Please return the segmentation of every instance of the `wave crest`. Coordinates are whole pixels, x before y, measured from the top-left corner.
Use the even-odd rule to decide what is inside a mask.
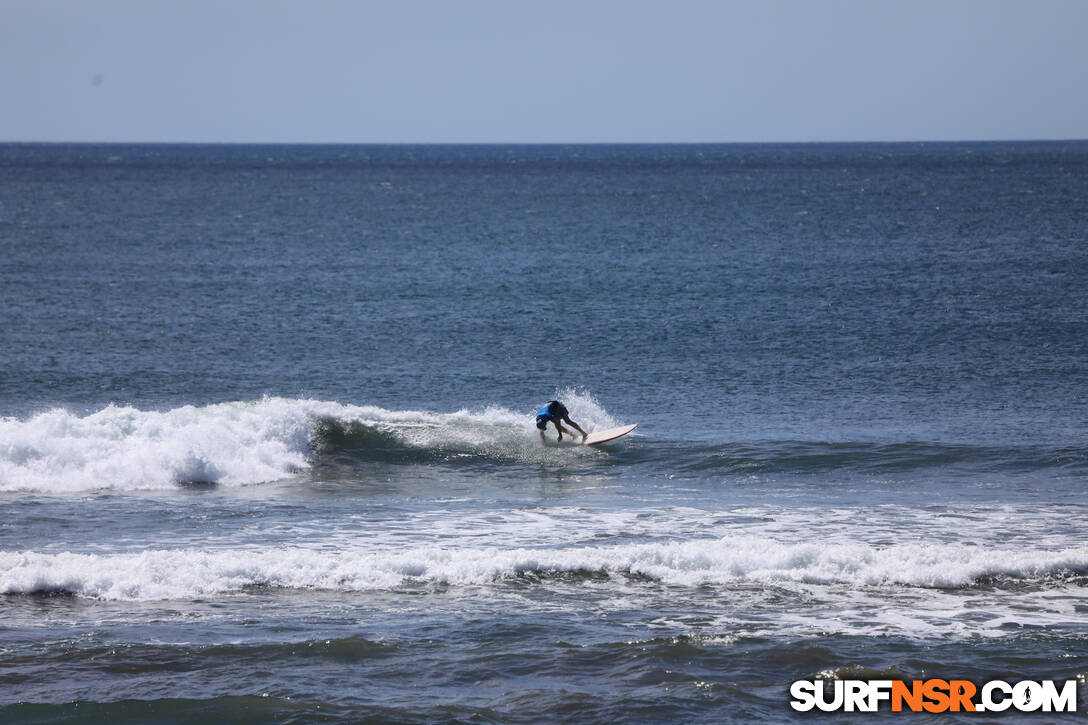
[[[298,549],[207,551],[186,549],[107,554],[0,552],[0,594],[60,593],[110,600],[161,600],[212,596],[257,587],[342,591],[380,590],[415,584],[463,586],[489,585],[506,580],[620,576],[681,586],[729,585],[736,583],[843,585],[854,587],[908,586],[935,590],[998,585],[1005,581],[1037,581],[1088,576],[1088,546],[1061,550],[1003,551],[964,545],[900,545],[876,548],[861,544],[788,544],[757,537],[727,537],[719,539],[596,547],[529,549],[416,547],[391,551],[355,551],[333,552]]]
[[[330,463],[448,461],[463,458],[542,463],[555,456],[539,446],[530,411],[516,412],[499,407],[443,413],[424,411],[393,411],[374,406],[358,406],[315,400],[267,398],[258,401],[182,407],[161,412],[112,405],[86,416],[58,408],[26,419],[0,418],[0,491],[66,493],[102,489],[127,490],[155,490],[188,483],[242,485],[287,479],[315,466]],[[589,430],[615,423],[587,394],[573,397],[571,408]]]

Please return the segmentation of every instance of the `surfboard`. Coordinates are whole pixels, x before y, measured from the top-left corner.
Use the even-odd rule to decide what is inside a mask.
[[[626,435],[635,429],[638,424],[636,423],[591,433],[585,439],[584,444],[589,446],[596,445],[610,441]]]

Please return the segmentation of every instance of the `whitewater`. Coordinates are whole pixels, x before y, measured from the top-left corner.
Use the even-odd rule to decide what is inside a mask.
[[[944,589],[999,582],[1062,581],[1088,575],[1088,546],[1052,551],[998,550],[959,545],[893,545],[879,549],[859,544],[790,544],[739,534],[717,539],[604,547],[516,548],[397,547],[395,551],[376,552],[371,548],[331,553],[304,549],[204,551],[194,550],[154,550],[104,556],[94,554],[14,552],[0,554],[0,594],[66,593],[100,599],[141,601],[161,599],[185,599],[240,591],[255,586],[342,591],[389,589],[421,583],[449,585],[484,585],[522,576],[555,577],[566,575],[640,577],[674,585],[694,586],[740,582],[826,584],[842,584],[860,587],[900,585]]]

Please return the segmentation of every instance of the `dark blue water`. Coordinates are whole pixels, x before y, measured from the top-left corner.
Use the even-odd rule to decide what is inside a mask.
[[[1059,143],[742,146],[0,146],[0,650],[0,722],[339,722],[380,721],[775,722],[807,718],[789,709],[789,683],[810,676],[1064,680],[1088,677],[1088,531],[1084,491],[1088,473],[1088,142]],[[639,421],[635,434],[602,448],[541,445],[531,418],[539,405],[557,396],[587,430]]]

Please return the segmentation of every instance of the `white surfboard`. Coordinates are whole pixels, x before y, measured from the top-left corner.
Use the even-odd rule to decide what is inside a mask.
[[[636,428],[638,424],[636,423],[591,433],[585,439],[584,444],[592,446],[611,441],[628,434]]]

